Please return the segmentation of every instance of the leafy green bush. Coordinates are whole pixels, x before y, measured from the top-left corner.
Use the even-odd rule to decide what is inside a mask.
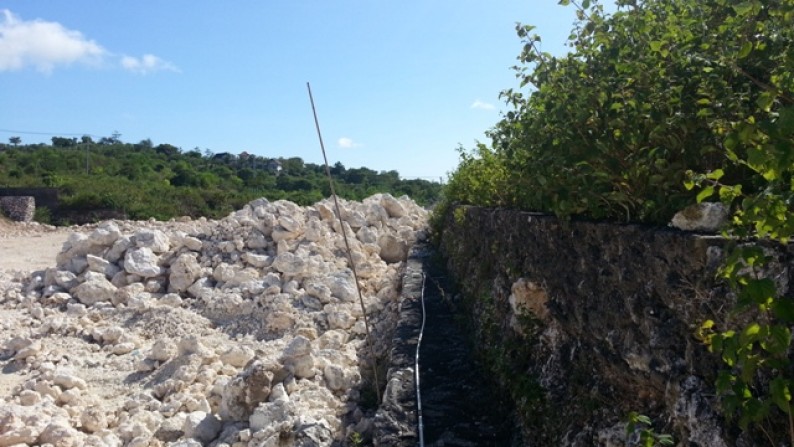
[[[34,215],[34,221],[44,224],[53,224],[52,214],[50,209],[45,207],[39,207],[36,207]],[[0,216],[2,216],[2,212],[0,210]]]
[[[768,2],[752,1],[731,6],[732,14],[724,19],[720,27],[737,33],[733,48],[714,57],[720,65],[730,67],[753,86],[746,91],[752,104],[729,120],[715,120],[712,125],[730,168],[740,167],[749,173],[747,181],[739,181],[720,169],[691,174],[687,187],[698,191],[698,201],[716,197],[734,209],[732,225],[725,232],[735,243],[719,273],[737,293],[737,306],[727,318],[704,321],[699,334],[714,352],[720,355],[726,365],[717,382],[723,408],[744,429],[757,428],[772,445],[780,445],[782,439],[794,446],[794,410],[791,403],[794,386],[794,363],[791,358],[792,330],[794,326],[794,302],[789,291],[778,289],[780,282],[773,279],[775,259],[772,251],[752,243],[762,238],[787,244],[794,234],[794,48],[794,0]]]
[[[553,212],[562,217],[578,215],[594,218],[664,223],[678,210],[695,201],[695,192],[684,187],[687,171],[704,172],[720,169],[731,182],[745,185],[745,191],[759,189],[758,175],[744,164],[731,162],[731,157],[744,158],[744,150],[723,139],[727,130],[753,116],[775,114],[783,96],[772,97],[767,86],[775,85],[774,91],[791,92],[790,27],[771,16],[790,7],[790,0],[733,2],[726,0],[650,0],[642,2],[619,0],[617,13],[605,14],[602,6],[586,0],[576,5],[579,18],[569,38],[571,54],[555,57],[540,50],[540,37],[531,33],[534,27],[517,25],[517,31],[524,44],[516,71],[522,87],[532,86],[528,92],[508,89],[501,95],[512,108],[490,132],[490,148],[478,147],[472,155],[465,154],[457,171],[452,175],[446,196],[448,200],[481,205],[507,205],[530,210]]]

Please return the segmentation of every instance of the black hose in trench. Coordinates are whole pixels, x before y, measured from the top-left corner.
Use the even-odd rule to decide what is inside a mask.
[[[420,300],[421,298],[422,314],[422,322],[418,338],[415,357],[415,377],[418,423],[418,431],[419,447],[424,447],[424,430],[422,408],[420,385],[420,370],[419,363],[421,343],[425,326],[426,317],[424,296],[425,294],[425,286],[426,276],[423,272],[422,290]]]

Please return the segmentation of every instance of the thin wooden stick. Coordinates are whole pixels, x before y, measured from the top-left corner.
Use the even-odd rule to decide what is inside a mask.
[[[342,218],[339,204],[330,170],[318,119],[311,89],[309,82],[307,82],[307,87],[317,132],[325,164],[325,169],[329,182],[331,194],[334,202],[336,211],[347,252],[350,266],[353,273],[355,283],[364,320],[367,340],[372,361],[372,365],[374,381],[374,385],[378,403],[380,405],[381,400],[377,366],[377,359],[375,353],[366,310],[356,270],[355,263],[352,256],[352,252]]]

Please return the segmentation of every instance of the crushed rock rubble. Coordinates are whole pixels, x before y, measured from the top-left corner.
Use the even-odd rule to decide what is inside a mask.
[[[387,358],[399,308],[401,273],[409,248],[425,235],[427,212],[408,198],[377,194],[360,202],[340,201],[343,224],[339,224],[330,199],[305,208],[286,201],[255,200],[221,220],[182,218],[165,222],[108,221],[70,235],[52,268],[27,274],[0,272],[0,447],[38,445],[116,447],[172,446],[261,447],[346,445],[353,431],[371,437],[374,408],[362,407],[362,396],[370,391],[371,369],[363,316],[341,231],[347,231],[378,358]]]

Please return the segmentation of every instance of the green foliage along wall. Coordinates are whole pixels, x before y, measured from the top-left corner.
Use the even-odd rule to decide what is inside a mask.
[[[792,0],[649,0],[645,1],[619,0],[616,13],[605,14],[601,5],[587,0],[577,3],[564,0],[559,3],[576,5],[578,17],[570,36],[571,54],[555,57],[542,52],[532,26],[516,26],[523,45],[516,72],[522,88],[502,91],[502,98],[512,107],[489,133],[491,144],[463,153],[460,166],[451,178],[446,200],[482,205],[493,205],[597,218],[666,223],[674,212],[695,201],[697,192],[683,186],[691,175],[720,169],[727,184],[742,184],[744,194],[762,191],[766,182],[756,160],[768,154],[790,166],[791,124],[777,134],[778,142],[758,150],[751,148],[760,124],[790,122],[794,83]]]

